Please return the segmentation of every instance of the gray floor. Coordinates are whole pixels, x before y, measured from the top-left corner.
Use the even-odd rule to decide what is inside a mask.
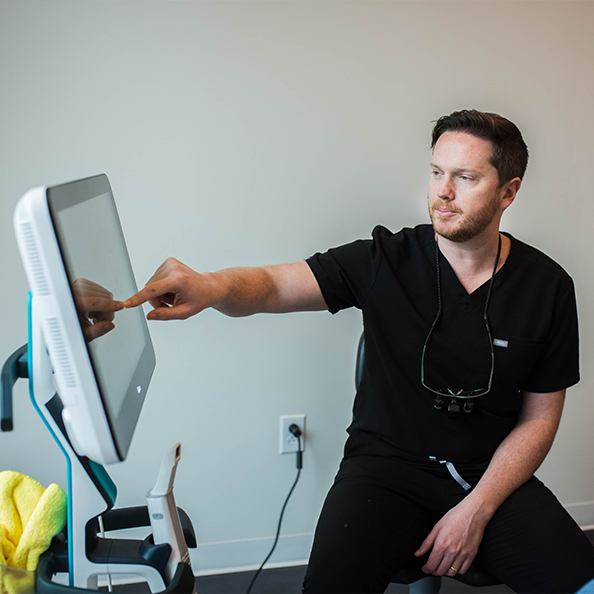
[[[305,572],[305,566],[263,571],[256,582],[252,591],[253,594],[296,594],[301,592],[301,586]],[[253,574],[251,572],[214,576],[200,577],[197,582],[199,594],[226,594],[246,592]],[[496,587],[472,588],[445,577],[442,581],[441,594],[476,592],[487,594],[494,593],[509,593],[514,591],[504,586]],[[408,593],[408,585],[391,584],[385,592],[390,593]]]

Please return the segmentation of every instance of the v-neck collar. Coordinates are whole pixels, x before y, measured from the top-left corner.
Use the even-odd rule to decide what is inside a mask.
[[[485,293],[488,288],[491,278],[490,276],[485,282],[475,289],[472,293],[468,293],[456,274],[449,261],[441,251],[438,244],[438,249],[442,273],[442,277],[448,275],[449,279],[446,286],[455,287],[456,297],[472,302]],[[504,263],[495,275],[493,287],[496,289],[504,279],[509,268],[509,263],[515,252],[515,241],[512,235],[506,232],[501,231],[499,232],[510,240],[510,250]]]

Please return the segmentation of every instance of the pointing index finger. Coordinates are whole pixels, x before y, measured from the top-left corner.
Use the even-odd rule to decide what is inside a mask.
[[[149,284],[135,294],[124,301],[123,304],[125,308],[130,308],[139,306],[149,300],[158,297],[167,293],[171,293],[174,289],[171,282],[166,280],[156,281]]]

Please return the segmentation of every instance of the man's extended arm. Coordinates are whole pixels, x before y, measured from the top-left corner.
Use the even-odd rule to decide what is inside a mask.
[[[429,558],[423,569],[428,573],[439,575],[452,575],[450,567],[455,567],[458,573],[465,573],[476,555],[486,526],[498,508],[509,495],[528,480],[540,465],[550,449],[559,425],[565,397],[565,390],[544,394],[524,392],[520,417],[516,426],[501,443],[495,452],[487,469],[475,488],[457,505],[441,518],[415,554],[421,556],[431,550]]]
[[[147,301],[155,308],[146,317],[157,320],[185,319],[211,306],[229,316],[237,317],[260,313],[283,313],[295,311],[308,311],[323,310],[327,307],[316,279],[306,261],[255,268],[232,268],[210,273],[197,272],[175,258],[168,258],[155,272],[144,288],[124,302],[124,307],[135,307]]]

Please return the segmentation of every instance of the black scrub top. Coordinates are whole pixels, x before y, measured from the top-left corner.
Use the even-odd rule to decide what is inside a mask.
[[[361,454],[395,456],[420,462],[431,456],[461,464],[486,466],[500,443],[516,424],[522,403],[521,391],[545,393],[566,389],[579,381],[578,326],[574,286],[571,277],[547,255],[505,233],[512,243],[508,259],[495,276],[487,314],[494,344],[494,372],[491,392],[475,400],[473,412],[452,414],[433,408],[435,395],[421,385],[421,351],[438,310],[435,237],[432,225],[421,225],[394,233],[382,226],[374,227],[371,240],[359,240],[314,255],[306,260],[317,280],[331,314],[352,306],[362,310],[366,348],[365,370],[355,398],[345,456]],[[442,314],[427,346],[425,371],[426,385],[471,389],[485,386],[491,367],[491,351],[483,319],[489,280],[469,295],[456,276],[447,259],[438,251],[441,275]]]

